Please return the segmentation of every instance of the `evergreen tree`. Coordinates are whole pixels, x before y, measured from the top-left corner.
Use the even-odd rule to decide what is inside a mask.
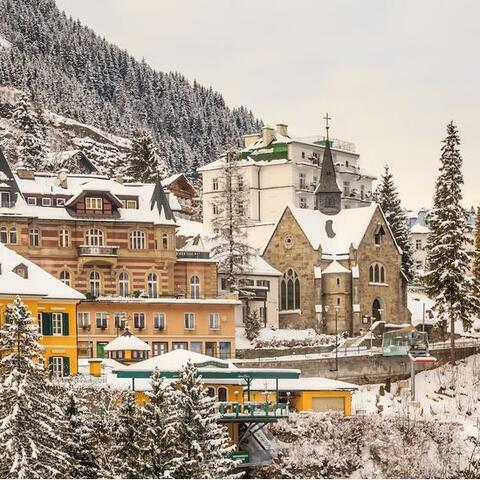
[[[472,271],[475,279],[480,285],[480,205],[477,209],[476,222],[475,232],[474,249],[474,254]]]
[[[88,479],[100,477],[100,468],[96,460],[96,437],[94,427],[91,423],[91,419],[87,410],[81,405],[76,397],[74,389],[70,389],[67,393],[67,399],[66,414],[69,424],[69,432],[68,451],[72,459],[72,464],[69,476],[72,478],[86,478]]]
[[[199,377],[196,367],[189,361],[182,371],[179,383],[178,396],[178,448],[181,454],[179,467],[175,473],[175,478],[226,478],[237,463],[229,458],[230,453],[234,450],[234,446],[229,446],[229,436],[226,428],[218,423],[219,415],[215,410],[215,400],[209,396]]]
[[[451,354],[451,362],[455,363],[455,322],[460,320],[465,328],[470,328],[473,314],[478,310],[480,303],[478,291],[473,278],[469,275],[470,259],[466,246],[468,242],[467,234],[467,214],[460,204],[462,197],[461,186],[463,182],[463,177],[461,171],[462,161],[459,149],[460,140],[456,126],[452,122],[447,125],[447,138],[443,141],[440,172],[436,182],[433,207],[429,219],[430,232],[427,242],[427,272],[425,276],[426,290],[428,295],[435,300],[435,309],[443,322],[450,322]]]
[[[226,284],[231,291],[237,290],[239,286],[239,277],[247,272],[249,267],[249,261],[253,252],[247,241],[246,227],[248,226],[248,193],[245,189],[239,166],[241,159],[240,152],[232,148],[227,151],[224,158],[223,165],[218,181],[218,196],[214,199],[215,203],[212,207],[217,211],[211,222],[215,233],[213,237],[214,246],[211,251],[217,262],[218,270],[225,275]]]
[[[19,134],[17,140],[17,153],[19,161],[23,163],[25,167],[40,171],[44,163],[47,151],[46,142],[46,130],[43,121],[43,116],[33,109],[26,94],[21,92],[16,103],[13,114],[14,124],[19,129]]]
[[[67,452],[66,434],[68,430],[68,425],[60,405],[51,393],[43,365],[42,348],[39,343],[40,336],[35,320],[18,296],[13,304],[6,306],[5,321],[0,330],[0,349],[2,356],[0,363],[1,384],[0,389],[0,478],[66,478],[71,468],[71,459]]]
[[[179,425],[177,407],[177,397],[176,390],[162,378],[159,370],[155,369],[151,377],[152,390],[148,395],[148,400],[142,409],[141,414],[142,448],[143,452],[143,475],[147,478],[173,478],[176,472],[181,468],[180,455],[178,448],[178,435]]]
[[[142,459],[142,451],[139,445],[140,437],[141,439],[139,413],[136,405],[134,392],[126,390],[120,398],[120,405],[117,416],[113,424],[111,443],[112,473],[114,477],[121,478],[143,478],[144,463]]]
[[[245,335],[248,340],[251,341],[258,337],[259,333],[260,333],[261,325],[257,310],[251,311],[249,308],[244,323]]]
[[[409,235],[409,229],[405,212],[402,208],[400,198],[391,173],[387,164],[384,173],[381,178],[381,182],[375,193],[375,200],[380,206],[392,231],[394,237],[402,252],[402,271],[409,281],[414,275],[413,247]]]

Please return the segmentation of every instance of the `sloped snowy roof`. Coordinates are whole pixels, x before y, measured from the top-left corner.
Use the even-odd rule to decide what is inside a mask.
[[[323,271],[322,273],[324,274],[335,273],[350,273],[350,270],[345,267],[338,262],[337,260],[333,260]]]
[[[110,342],[105,346],[105,351],[135,350],[140,351],[150,351],[150,347],[148,344],[129,332],[129,330],[122,335],[116,338]]]
[[[84,295],[70,287],[51,275],[34,263],[0,243],[0,262],[1,266],[0,281],[0,295],[38,296],[44,298],[57,299],[80,300],[86,299]],[[13,271],[20,264],[25,265],[28,270],[28,277],[24,278]]]
[[[421,224],[417,222],[416,224],[411,227],[410,232],[410,233],[415,234],[426,234],[430,233],[430,229],[428,227]]]
[[[330,391],[337,391],[354,390],[359,389],[357,385],[341,381],[320,377],[303,377],[296,379],[278,379],[278,389],[284,391],[319,391],[323,390]],[[272,391],[276,390],[276,379],[253,379],[251,383],[250,389],[256,391]]]

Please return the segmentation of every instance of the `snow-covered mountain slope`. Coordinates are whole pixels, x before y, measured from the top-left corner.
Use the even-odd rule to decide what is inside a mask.
[[[47,125],[47,144],[49,152],[59,152],[69,150],[82,150],[101,172],[112,174],[112,165],[118,165],[123,163],[130,148],[130,140],[111,134],[100,129],[54,113],[46,109],[43,115]],[[20,91],[12,87],[0,87],[0,145],[10,163],[14,165],[17,160],[16,144],[15,139],[18,134],[12,119],[13,108]]]

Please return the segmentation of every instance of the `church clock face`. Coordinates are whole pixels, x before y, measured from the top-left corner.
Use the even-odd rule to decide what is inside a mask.
[[[294,241],[293,237],[291,234],[287,234],[284,238],[284,245],[286,249],[289,249],[293,247]]]

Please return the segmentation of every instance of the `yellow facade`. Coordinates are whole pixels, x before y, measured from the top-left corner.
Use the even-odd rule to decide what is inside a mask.
[[[74,300],[49,300],[36,297],[21,296],[22,301],[28,308],[34,318],[41,319],[44,314],[46,319],[49,314],[61,315],[64,322],[61,328],[61,334],[53,333],[50,335],[43,334],[40,344],[45,348],[44,355],[47,366],[52,366],[54,362],[63,367],[62,372],[62,377],[66,374],[76,374],[78,370],[77,329],[76,322],[76,306],[78,302]],[[0,296],[0,313],[1,321],[5,322],[5,314],[6,306],[14,302],[14,297]],[[68,335],[64,328],[64,324],[68,325]],[[53,361],[53,358],[61,358],[62,360]],[[43,329],[40,324],[40,331]]]

